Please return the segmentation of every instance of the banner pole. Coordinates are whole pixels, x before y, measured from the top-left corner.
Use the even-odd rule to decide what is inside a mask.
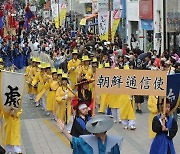
[[[166,96],[164,96],[163,109],[163,114],[167,113],[166,112]]]
[[[94,96],[93,101],[92,112],[92,116],[95,116],[95,112],[96,104],[96,81],[94,84]],[[95,73],[94,77],[95,75],[95,80],[96,78],[96,73],[97,69],[96,69]],[[93,97],[93,94],[92,95]]]
[[[163,109],[163,113],[165,116],[166,112],[166,96],[164,96]],[[162,120],[164,121],[162,121],[164,126],[165,126],[165,119]]]
[[[94,93],[93,104],[92,112],[92,116],[95,116],[95,112],[96,100],[96,93]]]

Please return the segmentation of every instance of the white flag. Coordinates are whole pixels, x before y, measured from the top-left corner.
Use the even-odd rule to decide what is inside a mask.
[[[58,15],[59,7],[58,9],[59,5],[57,4],[52,4],[51,7],[52,11],[52,15],[53,19],[57,17],[58,17]]]
[[[22,101],[24,92],[25,78],[24,74],[8,72],[6,71],[2,71],[1,82],[1,92],[2,102],[2,106],[5,112],[10,112],[11,109],[14,109],[15,112],[19,112],[17,111],[21,110],[22,105]]]
[[[98,12],[98,23],[99,31],[99,35],[106,35],[104,34],[108,33],[108,27],[109,15],[108,11],[104,12]]]

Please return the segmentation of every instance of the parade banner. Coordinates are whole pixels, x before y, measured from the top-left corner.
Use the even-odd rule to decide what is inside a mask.
[[[60,26],[63,27],[65,26],[66,12],[66,4],[60,4]]]
[[[101,40],[105,40],[108,41],[108,28],[109,24],[108,26],[109,20],[109,12],[107,11],[105,12],[98,12],[98,22],[99,32],[100,38]],[[121,10],[113,10],[115,11],[111,11],[111,28],[112,42],[114,39],[114,37],[119,24],[122,12]]]
[[[8,72],[6,71],[2,71],[1,74],[1,101],[3,109],[5,112],[9,112],[13,109],[16,114],[19,110],[21,110],[22,105],[22,101],[24,92],[25,78],[24,74]]]
[[[98,23],[99,31],[100,39],[103,40],[107,40],[108,38],[108,29],[109,15],[108,11],[103,11],[105,12],[98,12]]]
[[[167,72],[165,71],[157,72],[159,71],[139,70],[127,70],[107,69],[97,69],[96,71],[95,84],[95,93],[98,94],[117,94],[138,95],[145,95],[162,96],[166,96],[167,78]]]
[[[115,10],[113,11],[112,22],[111,31],[112,39],[112,43],[114,41],[114,37],[119,24],[121,16],[121,12],[123,11],[120,10]]]
[[[180,74],[174,74],[172,75],[168,75],[167,80],[167,99],[170,103],[171,107],[171,113],[175,111],[176,109],[180,104]]]
[[[58,28],[59,28],[59,14],[58,16],[59,12],[59,7],[58,9],[59,5],[57,4],[53,4],[52,6],[51,4],[52,13],[52,17],[55,23],[55,27]]]

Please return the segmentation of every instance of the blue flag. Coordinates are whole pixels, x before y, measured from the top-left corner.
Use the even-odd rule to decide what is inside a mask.
[[[33,18],[35,17],[35,16],[31,10],[30,9],[28,5],[25,9],[25,19],[29,20],[28,21]]]
[[[174,112],[174,111],[178,106],[180,103],[180,73],[177,74],[169,75],[168,74],[167,81],[167,99],[171,104],[171,113]]]

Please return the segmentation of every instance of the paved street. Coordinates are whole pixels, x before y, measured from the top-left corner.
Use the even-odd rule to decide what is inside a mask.
[[[21,122],[22,126],[22,146],[23,154],[71,154],[72,152],[68,140],[60,133],[59,132],[55,122],[49,117],[47,117],[40,107],[36,108],[34,103],[31,100],[30,102],[28,97],[26,94],[23,107],[24,111]],[[111,130],[110,129],[109,134],[119,136],[117,135],[123,136],[124,140],[122,149],[122,153],[125,154],[148,154],[149,149],[151,141],[148,137],[148,114],[147,105],[145,102],[143,105],[143,110],[145,112],[141,115],[137,114],[137,130],[133,131],[129,130],[124,130],[122,126],[122,124],[115,124]],[[175,144],[176,152],[180,153],[180,135],[179,131],[174,140]]]

